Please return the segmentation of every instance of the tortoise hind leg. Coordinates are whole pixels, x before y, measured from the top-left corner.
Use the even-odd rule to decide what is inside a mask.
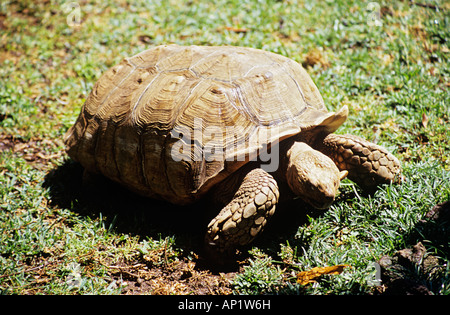
[[[339,169],[348,171],[348,178],[365,188],[371,189],[381,184],[393,182],[400,180],[401,165],[397,158],[390,153],[383,147],[379,146],[359,137],[351,135],[345,135],[329,134],[323,139],[323,143],[319,146],[321,151],[327,155],[335,162]]]
[[[231,200],[209,224],[205,239],[206,250],[214,259],[230,253],[238,247],[248,244],[262,231],[268,220],[273,214],[279,197],[278,185],[271,175],[259,168],[251,171],[245,176],[239,188]]]

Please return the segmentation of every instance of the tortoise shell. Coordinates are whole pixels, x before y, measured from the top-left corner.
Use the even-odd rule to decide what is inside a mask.
[[[296,62],[280,55],[256,49],[237,47],[212,47],[167,45],[155,47],[124,60],[104,73],[95,85],[87,99],[75,124],[67,132],[65,139],[69,156],[82,164],[87,171],[101,174],[145,196],[165,199],[177,204],[188,204],[203,196],[210,188],[227,177],[273,143],[324,123],[329,115],[319,91],[305,70]]]

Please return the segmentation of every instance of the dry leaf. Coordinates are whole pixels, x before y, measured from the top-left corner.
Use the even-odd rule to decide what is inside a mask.
[[[308,271],[299,272],[297,275],[297,283],[302,284],[300,285],[305,285],[316,281],[317,278],[321,276],[326,274],[331,275],[336,275],[342,273],[343,269],[346,267],[351,267],[348,265],[335,265],[337,266],[321,267],[316,267]]]
[[[304,61],[302,62],[302,66],[307,67],[311,66],[312,67],[317,64],[320,64],[322,68],[326,69],[330,67],[330,64],[327,55],[320,49],[314,49],[310,51],[304,56]]]
[[[249,30],[245,28],[235,27],[226,26],[225,29],[232,32],[239,33],[247,33],[248,31]]]

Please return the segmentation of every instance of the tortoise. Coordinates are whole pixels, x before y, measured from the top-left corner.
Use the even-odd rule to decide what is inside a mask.
[[[286,57],[258,49],[228,46],[190,46],[164,45],[151,48],[123,61],[106,71],[96,83],[85,102],[75,123],[68,131],[64,138],[68,155],[83,166],[86,172],[100,174],[143,196],[165,200],[178,205],[189,205],[207,196],[214,199],[218,214],[208,224],[205,236],[206,251],[216,257],[224,257],[242,246],[249,244],[261,233],[280,200],[297,196],[317,209],[327,209],[335,199],[341,179],[347,177],[365,189],[374,189],[381,184],[397,181],[402,168],[398,159],[382,147],[356,136],[333,134],[348,118],[348,107],[344,106],[336,112],[329,112],[315,84],[300,64]]]

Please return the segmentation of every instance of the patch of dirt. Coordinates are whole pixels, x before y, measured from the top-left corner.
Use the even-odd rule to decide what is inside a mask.
[[[236,273],[234,272],[221,273],[215,274],[211,272],[197,267],[195,262],[182,260],[174,262],[166,266],[154,267],[143,264],[121,264],[117,266],[109,266],[111,275],[122,288],[122,294],[129,295],[141,294],[164,295],[185,295],[189,294],[202,295],[227,295],[232,293],[231,285],[230,281]]]
[[[10,150],[17,156],[20,157],[33,164],[40,169],[49,164],[51,164],[51,161],[57,159],[63,155],[64,151],[58,151],[57,148],[64,145],[57,140],[53,140],[34,138],[27,140],[15,137],[11,135],[0,134],[0,152]]]

